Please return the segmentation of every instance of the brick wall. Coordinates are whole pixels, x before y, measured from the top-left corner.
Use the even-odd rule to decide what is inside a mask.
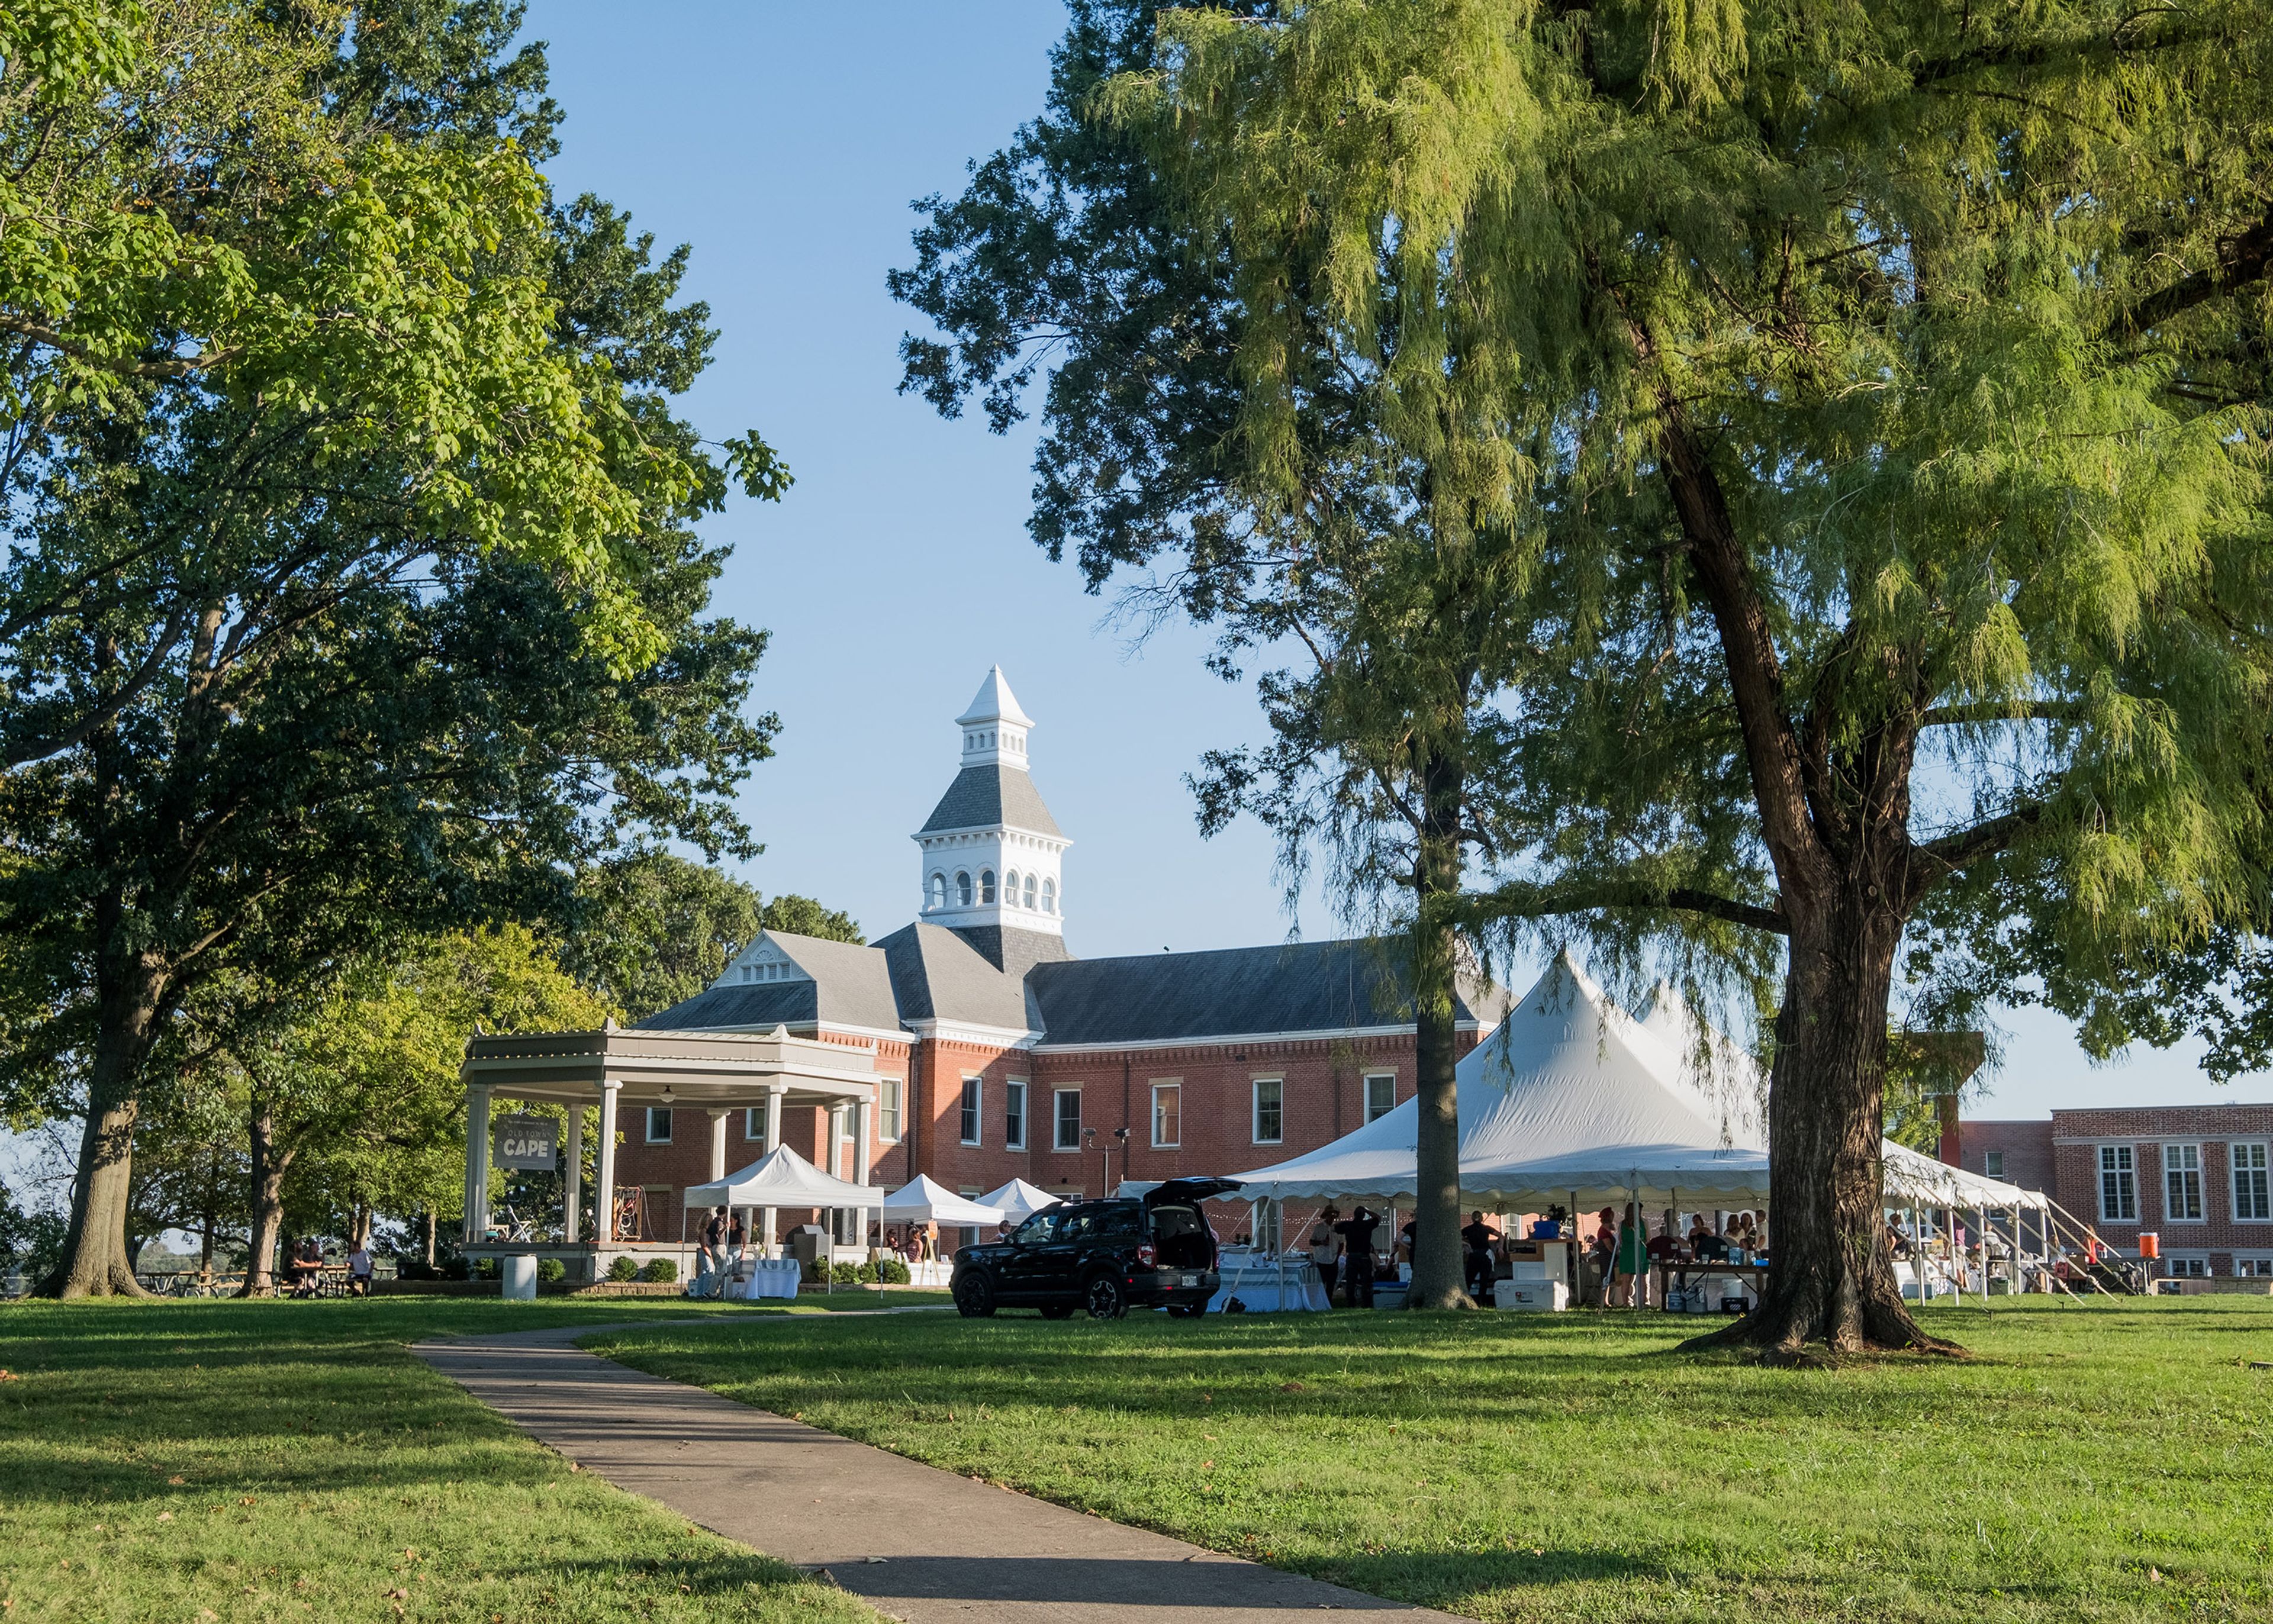
[[[1960,1125],[1961,1165],[1967,1171],[1998,1178],[2027,1189],[2052,1194],[2066,1204],[2057,1189],[2052,1124],[2049,1121],[1966,1120]],[[1988,1158],[1992,1152],[2001,1156],[2002,1171],[1991,1172]]]
[[[2231,1275],[2235,1256],[2273,1257],[2273,1222],[2241,1218],[2236,1214],[2232,1165],[2233,1144],[2273,1142],[2273,1104],[2102,1108],[2053,1111],[2051,1127],[2057,1172],[2054,1199],[2119,1248],[2133,1250],[2142,1231],[2157,1233],[2163,1254],[2207,1254],[2212,1274]],[[2099,1153],[2102,1145],[2129,1148],[2135,1219],[2127,1222],[2102,1216]],[[2198,1222],[2175,1216],[2167,1194],[2166,1161],[2176,1164],[2180,1145],[2196,1147],[2202,1216]]]

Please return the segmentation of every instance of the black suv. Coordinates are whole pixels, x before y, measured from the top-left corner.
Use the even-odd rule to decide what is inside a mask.
[[[1136,1198],[1084,1201],[1049,1208],[1031,1216],[1005,1241],[962,1247],[956,1254],[952,1285],[954,1300],[964,1317],[992,1316],[998,1306],[1037,1306],[1046,1318],[1064,1319],[1080,1306],[1099,1320],[1121,1317],[1130,1306],[1164,1306],[1174,1315],[1201,1313],[1219,1287],[1216,1244],[1198,1203],[1209,1196],[1236,1186],[1234,1180],[1173,1179]]]

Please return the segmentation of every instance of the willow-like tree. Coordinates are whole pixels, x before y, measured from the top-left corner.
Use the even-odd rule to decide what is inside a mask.
[[[1186,321],[1208,378],[1238,395],[1206,486],[1212,506],[1295,535],[1318,520],[1309,385],[1327,356],[1397,453],[1420,467],[1415,513],[1445,545],[1511,528],[1538,538],[1519,609],[1539,656],[1511,723],[1510,786],[1548,825],[1464,899],[1467,926],[1489,940],[1578,932],[1618,949],[1699,942],[1700,923],[1782,950],[1769,1091],[1776,1269],[1759,1310],[1724,1335],[1777,1350],[1933,1345],[1906,1313],[1879,1248],[1880,1134],[1894,961],[1918,911],[1992,871],[2072,977],[2106,974],[2143,943],[2179,947],[2257,904],[2265,737],[2264,314],[2273,228],[2262,192],[2271,22],[2243,4],[1974,6],[1667,1],[1577,11],[1492,0],[1323,0],[1259,11],[1164,11],[1149,65],[1115,79],[1080,109],[1142,146],[1161,231],[1204,278],[1225,344]],[[1153,400],[1174,400],[1174,365],[1142,380]]]

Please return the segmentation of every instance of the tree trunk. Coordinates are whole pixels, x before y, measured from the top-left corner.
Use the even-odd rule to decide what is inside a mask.
[[[41,1294],[64,1298],[145,1294],[135,1280],[126,1245],[133,1133],[139,1109],[139,1077],[156,1023],[161,974],[154,962],[137,956],[114,979],[101,999],[98,1029],[89,1075],[89,1096],[64,1254],[56,1269],[41,1284]]]
[[[437,1266],[437,1216],[431,1206],[424,1214],[425,1265],[431,1273]]]
[[[1780,1358],[1797,1359],[1812,1342],[1841,1353],[1887,1348],[1954,1353],[1961,1350],[1921,1331],[1903,1304],[1885,1245],[1881,1156],[1888,1004],[1894,959],[1904,924],[1898,908],[1872,896],[1879,887],[1858,879],[1825,918],[1810,927],[1795,919],[1770,1082],[1769,1277],[1757,1309],[1722,1330],[1691,1342],[1690,1348],[1735,1343],[1763,1347]]]
[[[273,1108],[266,1099],[256,1095],[250,1119],[251,1225],[244,1282],[238,1295],[247,1298],[267,1294],[275,1289],[275,1254],[281,1231],[281,1186],[293,1153],[277,1147]]]
[[[1415,1020],[1416,1099],[1416,1189],[1413,1276],[1406,1303],[1411,1308],[1474,1308],[1465,1289],[1459,1237],[1460,1169],[1455,1044],[1455,931],[1441,910],[1457,895],[1459,881],[1459,814],[1464,786],[1459,771],[1441,758],[1433,758],[1423,775],[1426,822],[1414,866],[1416,917],[1408,937]]]

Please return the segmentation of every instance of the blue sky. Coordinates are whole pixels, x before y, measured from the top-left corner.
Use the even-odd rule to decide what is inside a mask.
[[[768,849],[745,872],[764,892],[803,891],[851,911],[874,937],[896,927],[918,907],[915,830],[956,768],[956,716],[997,662],[1031,715],[1034,776],[1067,834],[1068,937],[1083,957],[1279,940],[1291,926],[1266,839],[1251,825],[1202,842],[1182,780],[1204,749],[1256,740],[1262,728],[1250,696],[1206,673],[1200,634],[1169,626],[1134,647],[1068,565],[1052,565],[1025,535],[1031,437],[992,437],[976,418],[944,423],[920,400],[898,396],[896,344],[911,317],[884,293],[884,272],[909,260],[910,200],[960,186],[966,159],[992,150],[1039,108],[1062,10],[1043,0],[992,0],[985,5],[811,5],[536,0],[527,33],[550,43],[555,94],[568,114],[551,177],[564,194],[593,190],[628,210],[663,245],[694,244],[689,294],[709,301],[724,336],[688,409],[714,438],[757,427],[788,460],[798,483],[778,508],[740,503],[709,523],[712,538],[734,544],[719,608],[772,632],[756,703],[783,717],[778,754],[753,774],[743,810]],[[2266,1078],[2217,1089],[2182,1055],[2146,1054],[2094,1069],[2056,1017],[2011,1015],[2007,1059],[1981,1115],[2039,1117],[2052,1105],[2273,1098]],[[1314,894],[1298,918],[1307,936],[1332,932]]]

